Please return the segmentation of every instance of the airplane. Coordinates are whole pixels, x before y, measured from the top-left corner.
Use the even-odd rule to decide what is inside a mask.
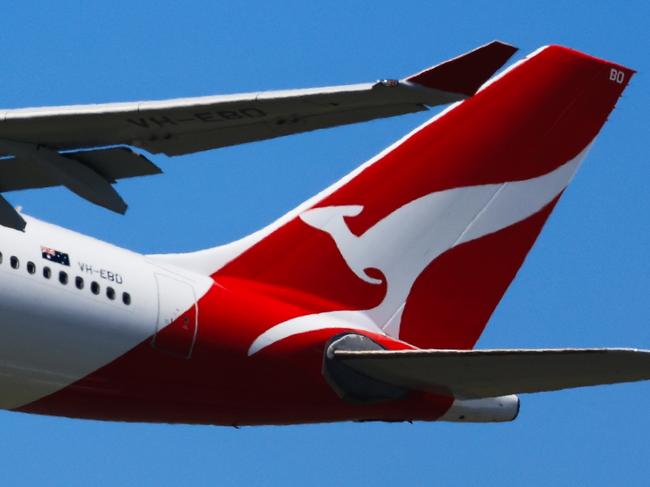
[[[232,426],[350,421],[417,421],[500,422],[517,418],[520,394],[650,379],[650,351],[631,349],[473,349],[485,326],[635,71],[556,44],[541,48],[496,74],[517,49],[497,40],[403,79],[323,88],[142,102],[4,110],[0,116],[1,192],[62,185],[91,202],[122,214],[127,204],[112,186],[118,179],[156,174],[161,171],[136,149],[173,156],[449,105],[446,109],[338,181],[266,227],[231,243],[191,253],[144,255],[33,218],[0,199],[0,407],[11,411],[97,420],[225,425]]]

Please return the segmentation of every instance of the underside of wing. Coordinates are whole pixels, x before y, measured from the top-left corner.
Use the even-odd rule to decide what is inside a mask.
[[[650,379],[650,351],[633,349],[601,349],[460,350],[408,350],[398,351],[376,350],[333,350],[334,360],[363,376],[397,388],[439,393],[467,399],[496,397],[512,394],[552,391],[570,388],[646,380]]]
[[[159,137],[152,140],[142,140],[137,142],[139,146],[153,153],[164,153],[169,156],[173,156],[267,139],[325,128],[377,119],[426,110],[425,105],[410,103],[377,106],[351,107],[346,110],[341,109],[318,113],[300,115],[296,113],[290,116],[283,117],[272,121],[249,121],[244,125],[235,125],[228,127],[213,127],[205,130],[179,133],[173,137]]]

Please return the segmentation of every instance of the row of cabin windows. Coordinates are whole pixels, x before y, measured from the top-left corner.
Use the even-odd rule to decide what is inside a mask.
[[[58,280],[63,285],[67,285],[69,281],[68,273],[62,270],[58,274]],[[99,295],[101,291],[101,287],[99,283],[93,280],[90,284],[90,289],[93,294]],[[109,300],[116,300],[116,290],[108,285],[105,292]],[[85,282],[82,276],[76,276],[74,282],[77,289],[82,290],[85,286]],[[10,256],[10,266],[14,269],[19,269],[20,265],[19,259],[15,256]],[[26,265],[27,272],[32,275],[36,273],[36,266],[34,262],[28,261]],[[122,302],[126,305],[131,305],[131,295],[127,292],[122,292]],[[44,278],[49,279],[52,277],[52,271],[49,266],[44,266],[42,272]],[[2,262],[2,254],[0,251],[0,265]]]

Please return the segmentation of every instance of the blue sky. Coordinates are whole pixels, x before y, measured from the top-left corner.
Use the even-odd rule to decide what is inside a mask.
[[[94,2],[60,0],[56,2],[8,2],[3,6],[0,32],[3,65],[0,104],[5,108],[147,99],[340,84],[401,77],[498,37],[521,47],[521,55],[545,44],[561,43],[629,66],[639,71],[491,321],[479,347],[650,346],[650,258],[650,150],[648,146],[650,101],[649,5],[646,1],[610,2],[383,1],[309,2],[128,1]],[[577,485],[647,485],[650,423],[650,383],[523,396],[521,415],[514,423],[497,425],[413,424],[344,424],[232,429],[209,427],[104,423],[0,412],[0,481],[5,485],[245,485],[409,485],[492,485],[505,482]],[[120,183],[117,187],[131,206],[125,217],[115,216],[57,188],[8,195],[29,214],[144,253],[192,250],[227,242],[259,228],[334,181],[431,116],[429,112],[171,159],[153,156],[165,175]]]

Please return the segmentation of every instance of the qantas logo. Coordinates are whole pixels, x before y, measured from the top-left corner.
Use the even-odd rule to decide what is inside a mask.
[[[568,184],[588,151],[589,145],[578,156],[551,172],[529,180],[457,188],[431,193],[400,207],[359,236],[353,235],[344,219],[362,214],[363,207],[357,205],[314,208],[303,212],[299,217],[307,224],[330,235],[347,265],[359,279],[377,286],[385,280],[387,287],[386,295],[380,304],[374,308],[360,311],[341,310],[300,316],[275,325],[257,337],[249,349],[249,356],[284,338],[303,332],[332,328],[363,330],[398,337],[402,311],[415,280],[430,263],[443,253],[456,246],[496,232],[530,217],[542,209],[561,193]],[[377,271],[370,275],[371,268]]]

